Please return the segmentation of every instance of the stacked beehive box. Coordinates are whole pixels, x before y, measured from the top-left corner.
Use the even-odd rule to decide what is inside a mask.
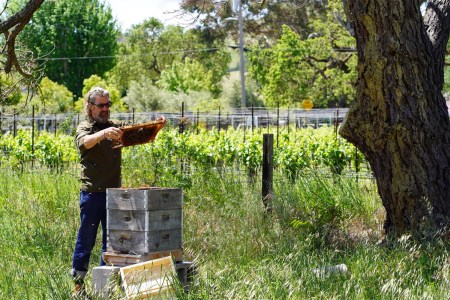
[[[173,188],[113,188],[107,189],[107,251],[103,253],[103,258],[109,268],[118,267],[125,268],[171,256],[176,263],[175,270],[185,290],[189,290],[197,268],[192,262],[183,261],[182,236],[182,228],[183,220],[182,216],[183,196],[181,189]],[[104,275],[104,270],[94,270],[97,275],[94,284],[97,294],[107,294],[108,290],[104,284],[112,277]]]
[[[107,253],[115,253],[133,255],[137,255],[143,257],[147,256],[150,258],[152,253],[180,253],[182,250],[182,211],[183,197],[181,189],[173,188],[116,188],[107,190]]]

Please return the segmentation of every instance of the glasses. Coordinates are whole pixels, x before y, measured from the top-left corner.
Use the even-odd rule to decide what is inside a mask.
[[[103,109],[105,107],[109,108],[109,106],[110,108],[112,104],[109,100],[109,102],[101,104],[91,103],[93,105],[99,108],[99,109]]]

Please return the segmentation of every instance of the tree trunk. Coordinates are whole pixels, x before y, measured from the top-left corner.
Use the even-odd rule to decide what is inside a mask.
[[[412,0],[346,0],[345,5],[347,15],[353,26],[357,41],[358,64],[357,99],[351,107],[340,129],[340,134],[358,147],[365,155],[371,166],[377,181],[378,190],[386,211],[385,229],[387,233],[403,234],[409,232],[419,232],[427,226],[435,226],[441,228],[450,224],[450,126],[448,110],[442,92],[445,47],[448,39],[449,9],[449,0],[430,0],[425,17],[422,17],[419,6],[422,1]]]

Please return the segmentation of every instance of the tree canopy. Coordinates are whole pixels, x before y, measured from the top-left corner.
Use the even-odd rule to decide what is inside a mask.
[[[83,85],[83,80],[94,74],[102,75],[114,66],[117,47],[118,29],[109,7],[99,0],[60,0],[58,1],[46,1],[35,14],[32,20],[23,30],[20,36],[20,40],[41,62],[45,62],[45,75],[51,80],[64,85],[77,96],[81,96]]]
[[[158,19],[151,18],[132,27],[124,36],[120,48],[120,55],[116,66],[110,74],[112,80],[116,82],[121,89],[125,89],[131,81],[139,81],[143,76],[147,77],[156,84],[161,78],[161,74],[165,71],[165,77],[161,80],[161,84],[170,90],[176,91],[185,89],[184,84],[174,85],[174,81],[170,79],[176,77],[176,68],[188,68],[188,64],[197,64],[207,71],[208,77],[204,82],[203,89],[211,92],[213,96],[218,96],[221,92],[221,79],[226,75],[230,56],[223,48],[222,42],[205,43],[197,30],[191,29],[185,30],[178,26],[164,26]],[[192,78],[191,82],[197,80]]]
[[[356,78],[356,72],[355,68],[356,58],[352,53],[341,53],[333,47],[333,34],[329,30],[322,32],[316,37],[303,40],[289,27],[283,24],[283,35],[272,48],[252,50],[249,55],[250,61],[250,73],[260,85],[264,97],[268,106],[297,106],[306,99],[311,100],[315,107],[346,106],[353,100],[354,95],[353,84]],[[348,38],[349,42],[347,48],[352,45],[352,41]]]
[[[331,0],[329,1],[297,1],[293,2],[279,1],[242,1],[244,14],[243,23],[246,54],[250,76],[254,79],[267,106],[295,106],[307,99],[313,102],[315,107],[346,106],[353,100],[354,96],[353,84],[356,78],[356,57],[353,52],[355,42],[350,32],[350,28],[346,22],[341,0]],[[203,23],[208,25],[214,36],[222,37],[222,30],[235,35],[238,31],[232,27],[237,26],[236,22],[230,22],[226,20],[236,14],[230,7],[231,0],[220,6],[212,5],[211,1],[184,1],[182,7],[192,13],[203,13]]]

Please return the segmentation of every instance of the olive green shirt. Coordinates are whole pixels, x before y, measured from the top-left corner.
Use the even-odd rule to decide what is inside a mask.
[[[90,149],[86,149],[84,145],[84,140],[85,136],[92,134],[109,127],[119,127],[119,124],[110,121],[105,124],[100,124],[96,122],[83,121],[78,126],[76,132],[76,144],[80,152],[81,158],[81,176],[80,176],[82,185],[81,190],[87,192],[106,192],[106,188],[116,188],[121,186],[121,148],[112,149],[112,140],[104,139]]]

